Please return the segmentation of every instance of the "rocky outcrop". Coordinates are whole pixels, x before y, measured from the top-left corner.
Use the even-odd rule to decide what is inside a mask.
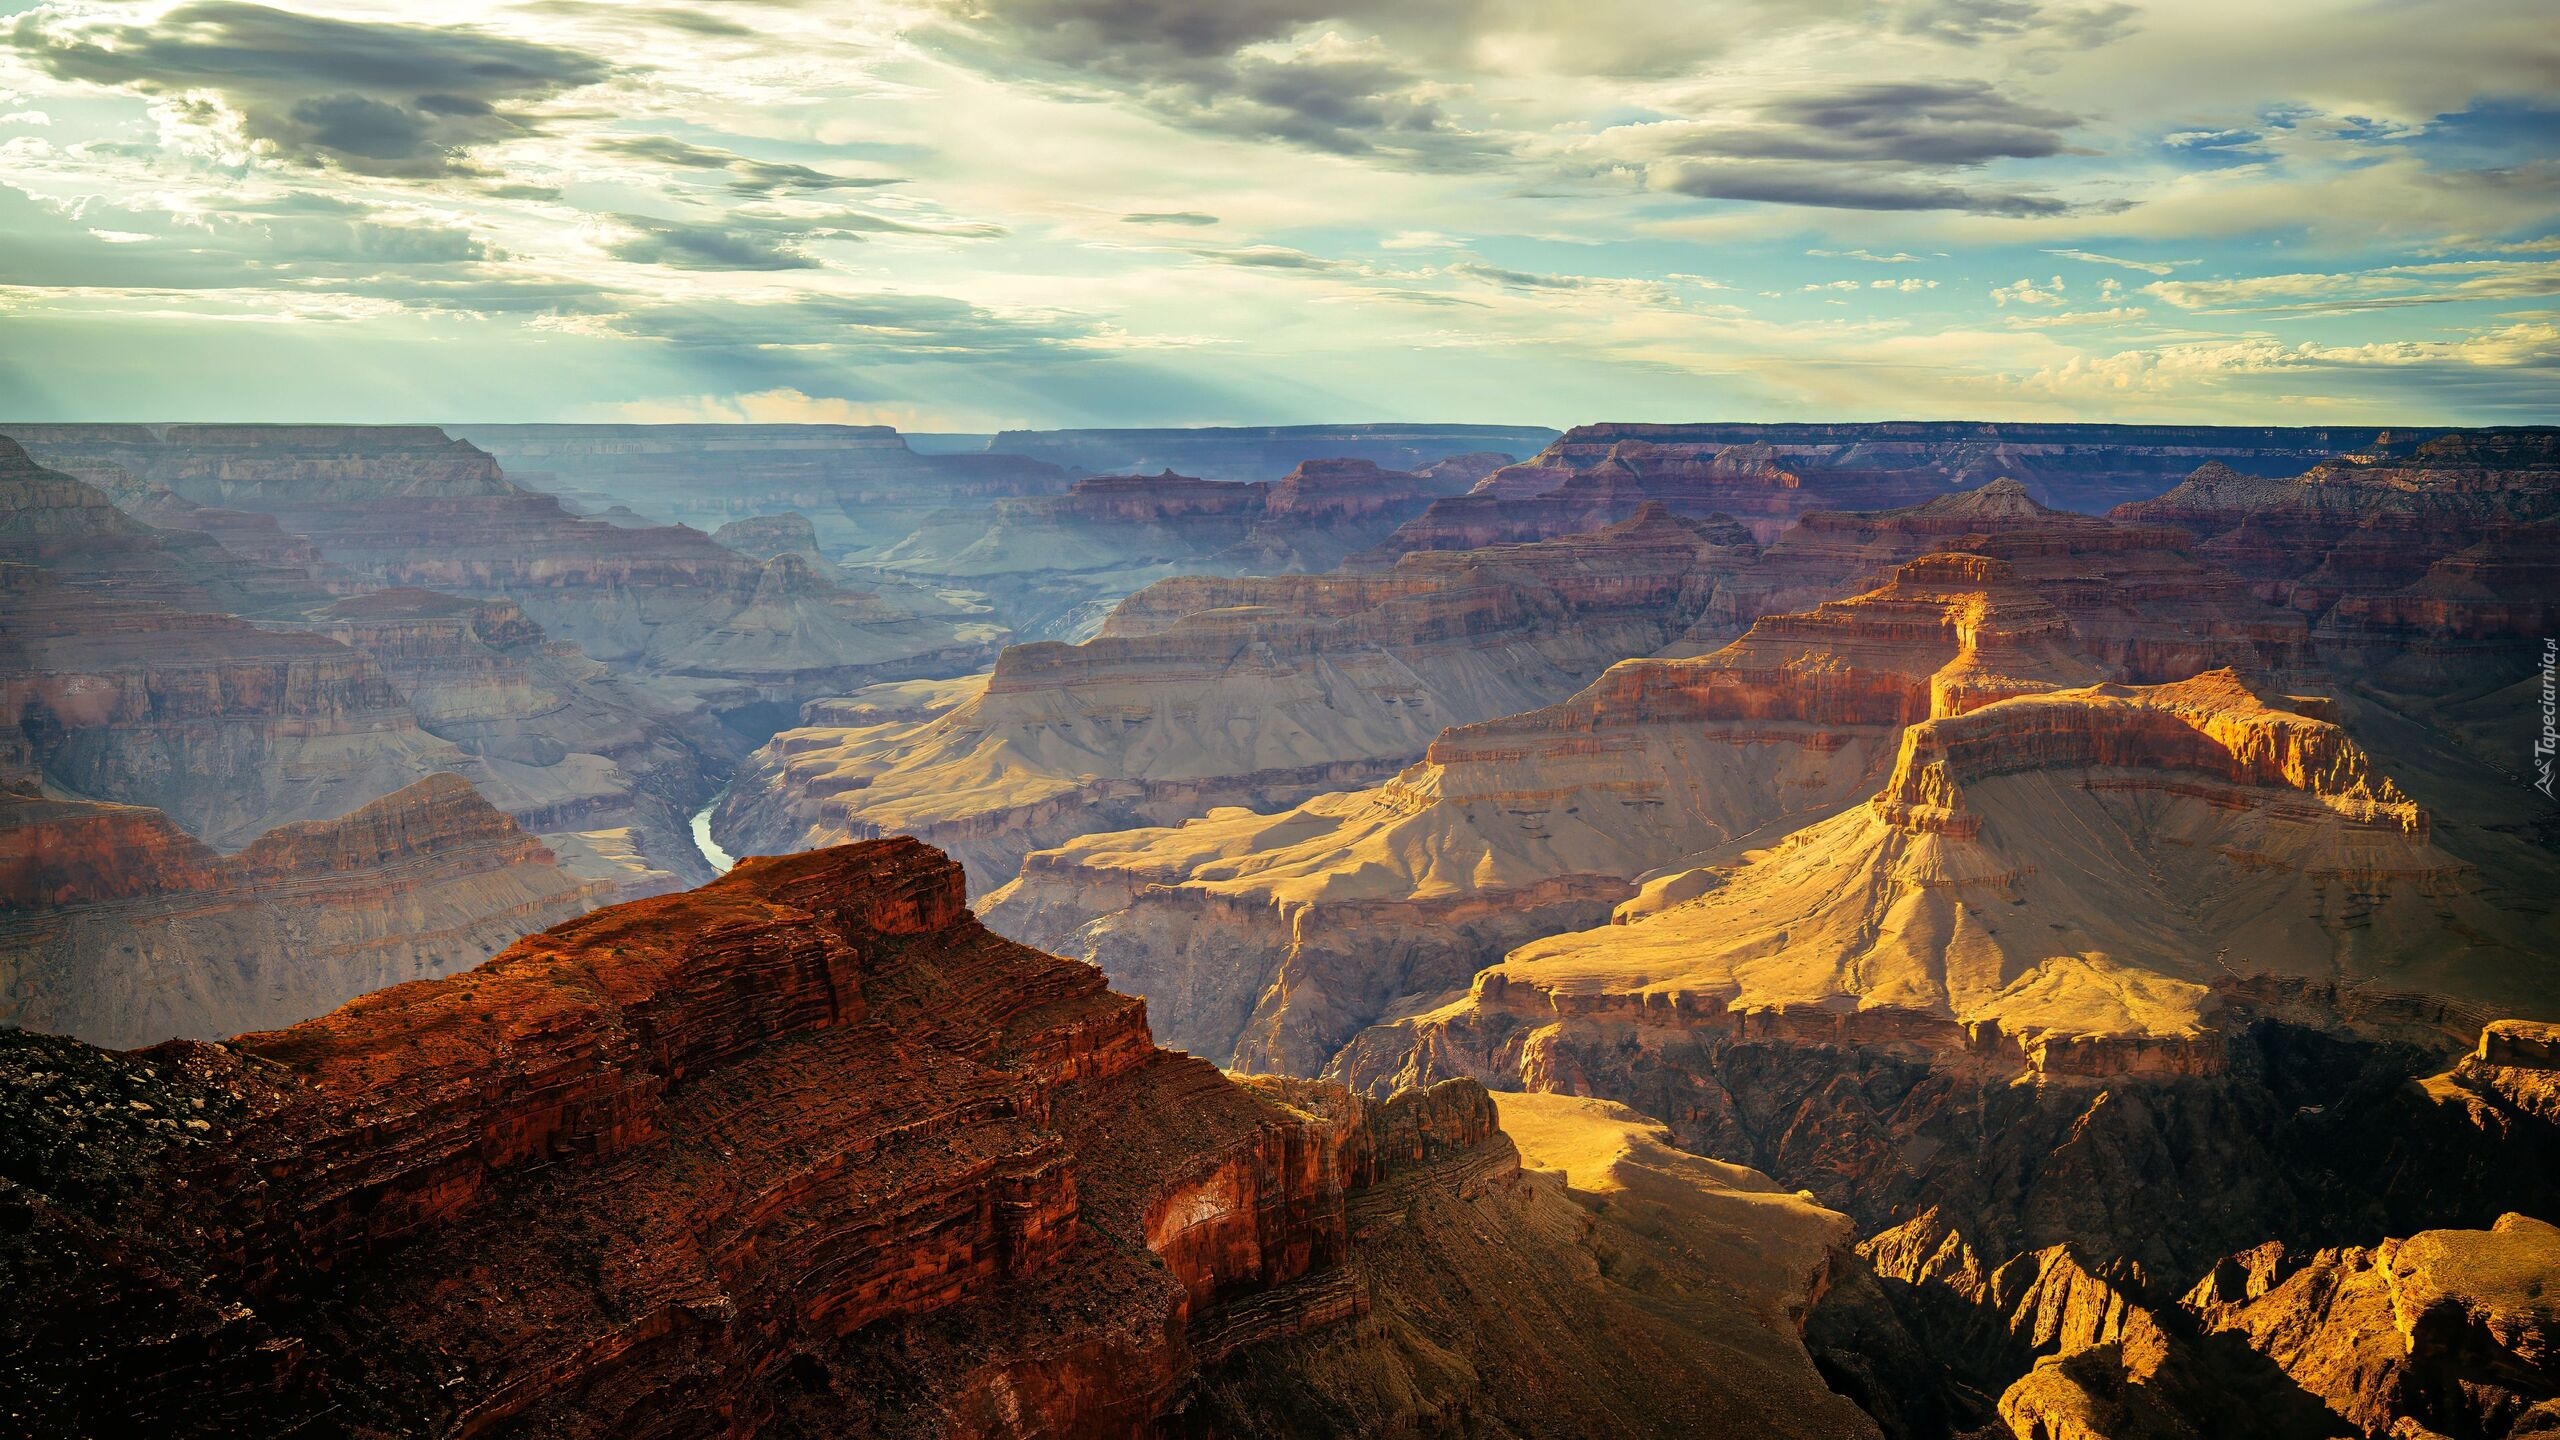
[[[912,833],[960,857],[981,888],[1011,880],[1025,854],[1095,831],[1180,821],[1224,805],[1269,809],[1388,775],[1416,759],[1441,728],[1540,705],[1567,695],[1622,655],[1645,653],[1680,633],[1752,551],[1738,531],[1676,520],[1656,508],[1620,527],[1538,545],[1416,557],[1384,574],[1164,580],[1122,603],[1097,638],[1074,646],[1046,643],[1008,648],[983,688],[955,707],[899,725],[877,705],[815,706],[741,768],[714,826],[728,849],[782,851],[882,834]]]
[[[1458,494],[1469,481],[1465,472],[1428,474],[1388,471],[1364,460],[1307,460],[1278,481],[1210,481],[1176,473],[1092,476],[1056,496],[999,502],[990,509],[943,511],[877,558],[878,572],[908,580],[981,591],[1019,632],[1040,638],[1079,639],[1120,599],[1161,579],[1192,573],[1225,575],[1326,570],[1377,541],[1438,497]]]
[[[1376,789],[1328,794],[1272,816],[1225,810],[1177,828],[1094,835],[1027,858],[1020,878],[985,902],[991,925],[1093,959],[1150,1000],[1167,1032],[1189,1047],[1254,1068],[1313,1073],[1367,1021],[1417,998],[1458,987],[1508,949],[1536,936],[1598,923],[1651,871],[1733,851],[1873,794],[1905,725],[2021,690],[2083,683],[2101,672],[2070,649],[2070,624],[1996,559],[1942,554],[1912,562],[1877,591],[1800,614],[1768,617],[1729,647],[1701,659],[1623,662],[1559,705],[1444,732],[1419,764]]]
[[[1814,1380],[1782,1309],[1796,1295],[1676,1254],[1669,1274],[1615,1281],[1595,1261],[1631,1233],[1523,1173],[1481,1089],[1462,1083],[1376,1105],[1322,1086],[1257,1091],[1149,1042],[1141,1003],[1106,991],[1095,971],[996,939],[967,916],[958,869],[915,842],[892,841],[745,864],[704,890],[618,906],[530,938],[469,975],[393,988],[292,1029],[118,1055],[47,1037],[0,1033],[9,1124],[0,1128],[0,1276],[49,1304],[8,1307],[0,1331],[16,1415],[40,1430],[677,1434],[1141,1436],[1181,1428],[1211,1366],[1206,1414],[1226,1413],[1226,1394],[1278,1395],[1299,1406],[1412,1390],[1408,1348],[1348,1346],[1344,1365],[1313,1375],[1289,1363],[1295,1346],[1374,1325],[1486,1363],[1484,1383],[1427,1382],[1454,1406],[1412,1416],[1420,1433],[1468,1433],[1464,1415],[1588,1417],[1558,1434],[1690,1433],[1679,1420],[1712,1412],[1772,1435],[1872,1434]],[[1588,1364],[1570,1322],[1617,1316],[1662,1368],[1638,1377]],[[1437,1309],[1433,1289],[1499,1274],[1515,1313]],[[1741,1316],[1649,1303],[1646,1288],[1694,1292],[1729,1284]],[[1498,1383],[1507,1372],[1542,1380],[1530,1396]],[[1719,1351],[1757,1362],[1741,1375],[1717,1367]]]
[[[706,704],[758,740],[803,700],[877,680],[963,672],[985,662],[1002,633],[988,626],[915,613],[861,592],[840,590],[794,555],[757,562],[682,526],[629,527],[571,515],[554,497],[514,485],[486,452],[427,427],[18,426],[10,432],[58,468],[81,474],[112,467],[198,503],[264,513],[309,540],[329,562],[374,583],[514,600],[550,635],[575,642],[591,657],[653,684],[671,715]]]
[[[332,820],[303,822],[267,831],[234,856],[220,856],[155,810],[16,794],[0,796],[0,1024],[67,1033],[100,1044],[128,1046],[176,1037],[207,1038],[309,1018],[370,990],[474,966],[524,933],[573,917],[612,897],[609,885],[567,875],[548,852],[455,776],[438,774]]]
[[[640,512],[711,531],[736,521],[788,511],[806,516],[830,559],[895,543],[936,510],[1062,490],[1078,472],[1015,453],[920,454],[895,430],[885,426],[677,424],[673,425],[533,425],[456,427],[455,435],[492,453],[511,473],[543,473],[561,486],[605,495]]]

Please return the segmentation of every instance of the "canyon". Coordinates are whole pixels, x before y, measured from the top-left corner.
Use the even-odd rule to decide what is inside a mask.
[[[2560,995],[2552,811],[2530,784],[2544,639],[2560,620],[2560,431],[1913,424],[1414,427],[917,435],[860,427],[1,427],[0,577],[0,1285],[62,1302],[0,1313],[0,1414],[38,1432],[1207,1436],[1744,1434],[2116,1440],[2169,1436],[2522,1440],[2560,1428]]]
[[[1027,940],[1091,959],[1154,1001],[1159,1024],[1181,1043],[1252,1068],[1317,1073],[1372,1019],[1457,986],[1521,942],[1598,923],[1650,883],[1685,889],[1792,830],[1847,809],[1887,780],[1905,727],[2018,694],[2121,679],[2158,683],[2229,665],[2267,684],[2292,674],[2307,656],[2302,624],[2186,557],[2170,533],[2044,510],[2013,485],[1994,485],[1904,511],[1808,519],[1718,588],[1739,614],[1885,566],[1886,579],[1866,593],[1756,620],[1741,638],[1711,653],[1624,661],[1561,704],[1443,731],[1419,765],[1372,789],[1336,792],[1272,814],[1224,810],[1173,828],[1095,834],[1025,857],[1020,877],[984,902],[991,923]]]
[[[1411,556],[1387,573],[1161,580],[1116,607],[1094,640],[1010,646],[983,682],[947,690],[948,704],[900,711],[900,686],[817,704],[739,768],[716,825],[730,847],[781,852],[887,833],[913,834],[954,854],[982,890],[1012,879],[1025,854],[1098,830],[1180,821],[1223,806],[1275,809],[1327,790],[1388,776],[1417,758],[1440,729],[1559,700],[1623,655],[1647,653],[1681,634],[1755,549],[1738,528],[1675,519],[1657,507],[1609,530],[1534,545]]]
[[[284,530],[306,537],[325,560],[373,583],[512,600],[545,632],[647,683],[670,714],[703,707],[746,732],[807,699],[877,680],[966,671],[990,659],[1003,633],[995,626],[909,611],[862,591],[840,589],[795,555],[778,555],[760,564],[684,526],[631,526],[573,516],[555,497],[514,484],[487,453],[431,427],[20,426],[7,431],[47,467],[99,482],[112,500],[122,485],[159,487],[197,505],[267,514]]]

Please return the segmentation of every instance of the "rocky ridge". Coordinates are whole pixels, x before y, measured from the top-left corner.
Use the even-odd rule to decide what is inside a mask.
[[[1796,1315],[1838,1251],[1838,1220],[1801,1206],[1791,1240],[1727,1274],[1521,1165],[1482,1089],[1460,1083],[1376,1103],[1303,1081],[1244,1086],[1149,1041],[1141,1003],[1105,990],[1096,972],[995,938],[967,916],[958,869],[913,841],[890,841],[745,864],[705,889],[611,908],[528,939],[469,975],[394,987],[293,1029],[117,1055],[46,1037],[0,1032],[12,1124],[0,1128],[0,1275],[59,1302],[0,1317],[12,1420],[37,1428],[350,1434],[420,1426],[471,1433],[1139,1436],[1404,1397],[1416,1431],[1460,1434],[1464,1417],[1546,1435],[1679,1434],[1716,1415],[1777,1435],[1873,1435],[1872,1426],[1821,1387],[1793,1334]],[[1635,1379],[1584,1349],[1594,1324],[1662,1363]],[[1630,1244],[1655,1245],[1660,1271],[1613,1280],[1596,1258]],[[1374,1334],[1322,1370],[1289,1363],[1337,1331]],[[1450,1286],[1506,1291],[1507,1308],[1452,1309]],[[1746,1197],[1768,1182],[1726,1171],[1715,1188]]]

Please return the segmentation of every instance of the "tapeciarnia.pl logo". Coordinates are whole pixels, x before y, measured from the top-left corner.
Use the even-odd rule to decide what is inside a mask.
[[[2555,752],[2560,750],[2560,714],[2560,640],[2546,638],[2543,645],[2540,699],[2540,734],[2533,748],[2537,773],[2536,788],[2548,798],[2554,798],[2554,768]]]

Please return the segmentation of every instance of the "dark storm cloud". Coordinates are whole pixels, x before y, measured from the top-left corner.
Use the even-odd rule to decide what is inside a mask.
[[[814,193],[841,189],[878,188],[902,183],[897,177],[845,176],[794,163],[758,160],[721,149],[699,146],[665,136],[607,136],[594,141],[594,148],[606,154],[687,169],[722,172],[730,177],[729,190],[740,195],[773,195],[781,193]]]
[[[6,42],[58,78],[133,90],[204,108],[193,96],[210,92],[249,136],[285,158],[379,176],[427,176],[468,170],[467,150],[535,130],[524,106],[606,78],[613,67],[581,52],[459,28],[354,22],[307,16],[229,0],[195,0],[145,25],[90,22],[43,7],[20,15],[5,29]]]
[[[1778,97],[1756,106],[1750,123],[1702,129],[1673,148],[1676,154],[1742,158],[1883,162],[1919,166],[1971,166],[2002,158],[2042,158],[2066,149],[2065,133],[2080,122],[2076,115],[2015,101],[1982,81],[1904,81],[1862,84],[1826,93]]]
[[[1700,198],[1790,204],[1822,208],[1883,211],[1949,210],[1994,215],[2025,217],[2070,213],[2075,207],[2061,199],[2033,192],[1977,189],[1933,179],[1878,172],[1869,168],[1776,162],[1768,163],[1691,163],[1663,166],[1654,177],[1656,188]]]

